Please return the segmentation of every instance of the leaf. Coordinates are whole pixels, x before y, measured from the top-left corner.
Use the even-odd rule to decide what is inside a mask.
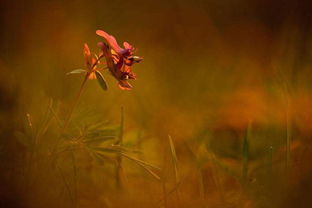
[[[95,130],[89,132],[84,136],[88,138],[101,137],[110,137],[108,136],[116,137],[118,133],[117,134],[117,130],[113,129],[108,129],[109,128],[105,129]]]
[[[145,166],[141,164],[138,164],[149,173],[156,179],[160,181],[161,180],[160,176],[159,176],[154,172]]]
[[[72,71],[67,73],[66,75],[75,74],[85,73],[87,71],[83,69],[76,69]]]
[[[106,162],[110,163],[115,164],[114,158],[113,160],[111,157],[105,156],[105,155],[94,152],[90,152],[89,150],[89,152],[91,155],[99,165],[103,165]]]
[[[103,76],[99,71],[95,71],[96,77],[99,83],[102,88],[102,89],[106,91],[107,89],[107,85],[105,80]]]
[[[105,147],[93,147],[89,146],[89,147],[91,150],[103,153],[120,153],[120,150],[114,149],[115,148]]]
[[[84,126],[89,130],[96,130],[107,127],[107,123],[109,122],[100,120],[97,119],[97,120],[87,124]]]
[[[178,161],[176,153],[174,144],[172,139],[170,135],[168,135],[169,142],[170,146],[172,159],[175,165],[176,165]]]
[[[94,130],[96,131],[88,132],[85,136],[85,138],[88,139],[92,139],[102,137],[116,137],[116,135],[117,133],[112,130],[111,131],[107,130]]]
[[[248,165],[249,159],[249,142],[251,134],[251,121],[248,125],[248,127],[246,131],[246,134],[243,141],[243,163],[242,176],[244,180],[246,180],[248,175],[248,167],[249,163]]]
[[[117,145],[122,144],[123,140],[124,123],[124,110],[122,106],[121,108],[121,114],[120,123],[120,127],[118,137],[116,143],[115,141],[115,145]]]
[[[158,170],[162,170],[158,167],[148,163],[141,160],[128,155],[124,153],[121,153],[121,155],[128,159],[133,161],[138,164],[146,167],[151,168]]]
[[[115,139],[115,137],[113,136],[105,136],[97,138],[86,139],[85,138],[84,143],[101,143],[106,141]]]
[[[143,161],[132,157],[126,154],[122,153],[121,154],[121,155],[134,162],[138,165],[140,166],[153,176],[155,178],[158,180],[162,180],[161,179],[155,172],[150,169],[151,168],[159,170],[161,170],[160,168],[152,165]]]
[[[179,181],[178,166],[178,161],[175,148],[173,141],[170,135],[168,135],[168,137],[170,145],[172,160],[174,165],[175,175],[176,183],[180,182]]]
[[[98,60],[99,58],[96,53],[93,53],[94,57]]]
[[[131,149],[118,145],[116,145],[112,144],[112,147],[115,148],[115,149],[121,151],[119,152],[128,153],[135,153],[139,154],[142,153],[142,152],[136,149]]]

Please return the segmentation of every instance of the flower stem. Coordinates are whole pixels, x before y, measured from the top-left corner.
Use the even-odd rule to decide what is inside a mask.
[[[90,75],[90,73],[87,73],[87,74],[84,79],[81,85],[77,95],[76,96],[76,97],[70,109],[67,119],[66,118],[65,123],[62,130],[64,132],[67,127],[69,123],[74,110],[78,103],[82,93],[85,85]]]
[[[87,73],[82,83],[74,101],[71,107],[67,118],[63,127],[63,133],[68,126],[72,115],[74,110],[78,103],[82,93],[85,85],[88,79],[91,74],[95,69],[95,68],[99,62],[102,57],[103,59],[103,55],[100,55],[96,60],[91,67],[90,71]]]
[[[95,69],[95,68],[99,62],[102,57],[103,59],[103,55],[100,55],[93,64],[90,68],[86,75],[85,76],[83,81],[78,92],[72,105],[71,106],[69,113],[62,128],[61,129],[61,134],[64,134],[70,122],[70,120],[74,111],[74,110],[77,105],[79,101],[86,83],[89,78],[89,77],[91,74]],[[57,141],[54,148],[53,147],[52,154],[56,153],[57,150],[60,144],[61,140],[61,135],[60,136]]]

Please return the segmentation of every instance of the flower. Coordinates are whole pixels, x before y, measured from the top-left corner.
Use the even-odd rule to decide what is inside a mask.
[[[99,42],[98,45],[106,59],[106,63],[109,70],[114,77],[118,80],[118,84],[121,89],[126,90],[130,90],[132,87],[128,81],[130,79],[136,79],[136,75],[132,71],[131,67],[134,63],[138,63],[144,59],[134,55],[135,48],[127,42],[123,43],[124,48],[120,47],[114,37],[101,30],[96,30],[96,34],[102,37],[106,40],[108,44],[102,43],[104,42]]]
[[[88,79],[96,79],[96,77],[95,70],[94,70],[96,67],[97,60],[93,57],[92,56],[89,48],[87,44],[85,42],[83,52],[85,60],[86,65],[87,67]]]
[[[110,72],[113,76],[118,81],[118,85],[121,89],[126,90],[130,90],[132,87],[128,81],[130,79],[136,79],[136,75],[131,68],[134,63],[138,63],[143,60],[141,57],[134,55],[135,50],[133,46],[126,42],[123,43],[124,48],[120,47],[114,37],[101,30],[97,30],[96,33],[101,36],[106,40],[107,44],[103,42],[99,42],[98,45],[100,49],[100,54],[91,54],[89,47],[86,43],[84,44],[83,53],[85,61],[86,69],[77,69],[72,71],[66,74],[76,74],[85,73],[85,78],[84,83],[89,79],[97,79],[101,87],[105,90],[107,90],[107,85],[105,80],[103,76],[100,71],[108,68]],[[103,58],[104,56],[106,60],[106,63],[99,60]],[[103,63],[106,64],[106,67],[99,66]]]

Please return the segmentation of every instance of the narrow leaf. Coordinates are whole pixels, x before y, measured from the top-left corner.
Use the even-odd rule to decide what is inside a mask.
[[[88,138],[101,137],[107,137],[111,136],[116,137],[117,135],[117,130],[113,129],[108,129],[108,128],[106,129],[96,130],[89,132],[84,136]]]
[[[116,143],[115,141],[115,145],[117,145],[122,144],[123,138],[124,122],[124,109],[125,108],[121,107],[121,114],[120,123],[120,127],[118,137]]]
[[[154,172],[147,167],[141,164],[138,164],[149,173],[156,179],[160,181],[161,180],[160,176],[159,176]]]
[[[94,138],[88,139],[86,139],[82,142],[87,143],[95,143],[99,142],[97,143],[105,142],[109,140],[112,140],[116,138],[113,136],[103,136],[105,137]]]
[[[105,147],[93,147],[89,146],[90,149],[96,151],[104,153],[120,153],[120,151],[113,148]]]
[[[159,170],[161,169],[157,167],[147,163],[143,161],[132,157],[123,153],[121,153],[121,155],[134,162],[138,165],[142,167],[144,169],[155,178],[158,180],[162,180],[161,179],[155,172],[150,169],[151,168]]]
[[[249,152],[249,142],[251,135],[251,121],[248,125],[246,132],[246,135],[244,136],[243,145],[243,161],[242,176],[244,180],[246,180],[248,175]]]
[[[105,80],[103,76],[99,71],[95,71],[96,77],[99,83],[102,88],[102,89],[106,91],[107,89],[107,85]]]
[[[76,69],[72,71],[67,73],[66,75],[75,74],[85,73],[87,71],[83,69]]]
[[[175,173],[175,175],[176,183],[180,182],[179,181],[178,165],[178,161],[175,148],[173,141],[170,135],[168,135],[168,137],[170,145],[172,159],[174,167]]]
[[[98,55],[95,53],[93,53],[93,54],[97,60],[99,59]]]
[[[114,158],[113,160],[111,157],[105,156],[105,155],[94,152],[89,151],[89,152],[93,158],[97,161],[97,163],[101,165],[105,163],[106,162],[113,164],[115,164]]]
[[[160,170],[160,168],[156,166],[155,166],[143,161],[130,156],[124,153],[121,153],[122,156],[126,157],[126,158],[135,162],[140,165],[142,165],[146,167],[152,168],[158,170]]]

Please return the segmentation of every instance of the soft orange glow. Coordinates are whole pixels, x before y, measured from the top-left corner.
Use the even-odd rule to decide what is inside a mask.
[[[0,71],[0,207],[50,208],[122,208],[126,207],[201,208],[291,208],[310,207],[312,203],[312,115],[312,59],[311,0],[252,0],[148,1],[144,0],[124,1],[57,1],[43,0],[37,1],[1,0]]]

